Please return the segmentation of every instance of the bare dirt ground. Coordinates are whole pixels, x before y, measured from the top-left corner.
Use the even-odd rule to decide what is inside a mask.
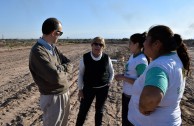
[[[39,94],[37,86],[34,83],[28,68],[28,59],[31,46],[19,47],[7,48],[9,47],[0,47],[0,126],[42,126],[42,113],[39,107]],[[71,113],[69,119],[68,126],[74,126],[79,108],[79,103],[77,100],[77,94],[78,90],[77,87],[78,67],[79,61],[82,55],[87,52],[91,49],[90,44],[66,44],[58,46],[64,55],[71,59],[74,65],[73,74],[69,76],[70,87]],[[103,126],[121,126],[121,90],[122,90],[120,82],[116,82],[114,79],[113,85],[110,89],[108,98],[106,103],[106,107],[104,113],[105,115],[103,119]],[[181,103],[182,116],[183,120],[183,126],[194,126],[194,78],[188,77],[186,87],[183,99]],[[112,58],[119,59],[121,55],[124,55],[127,61],[129,54],[128,49],[126,44],[107,44],[107,47],[105,51]],[[85,123],[85,126],[94,126],[94,105],[93,103]],[[115,74],[123,72],[123,62],[114,63]],[[192,57],[192,67],[194,64],[194,48],[190,46],[189,51]]]

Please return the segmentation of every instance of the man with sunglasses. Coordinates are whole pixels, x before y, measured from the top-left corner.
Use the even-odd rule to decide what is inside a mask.
[[[40,97],[40,105],[41,109],[43,112],[43,125],[46,126],[66,126],[67,124],[70,106],[69,95],[69,85],[67,79],[67,74],[71,72],[72,66],[70,63],[70,60],[61,53],[54,44],[57,43],[59,37],[63,34],[62,29],[62,25],[60,21],[59,21],[55,18],[49,18],[44,21],[44,22],[42,26],[42,31],[43,35],[32,48],[30,53],[29,62],[29,68],[33,78],[36,84],[38,85],[41,96]]]
[[[92,42],[91,46],[93,50],[83,55],[83,57],[80,61],[79,69],[78,86],[79,91],[78,96],[78,100],[80,100],[80,106],[76,124],[76,126],[83,126],[87,114],[92,103],[94,98],[96,98],[95,109],[95,126],[101,126],[102,124],[103,110],[108,93],[109,87],[112,81],[114,76],[114,72],[111,60],[107,54],[103,53],[103,49],[105,48],[105,41],[103,38],[99,37],[95,37]]]

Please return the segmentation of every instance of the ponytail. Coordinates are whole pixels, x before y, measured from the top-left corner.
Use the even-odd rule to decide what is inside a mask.
[[[134,43],[139,43],[139,47],[142,48],[143,46],[143,44],[146,38],[147,34],[148,33],[144,32],[142,33],[136,33],[130,36],[130,40]]]
[[[183,64],[184,68],[187,72],[186,71],[186,75],[187,77],[190,73],[190,57],[189,57],[187,49],[184,43],[182,43],[180,47],[177,49],[177,53]]]
[[[148,33],[148,36],[151,36],[152,40],[152,42],[156,42],[154,41],[159,40],[163,45],[163,47],[161,51],[163,53],[167,53],[176,50],[179,57],[182,63],[184,68],[185,74],[187,77],[190,73],[190,58],[187,49],[186,45],[184,44],[182,39],[180,35],[178,34],[173,34],[172,30],[168,27],[163,25],[160,25],[152,27],[151,28]]]

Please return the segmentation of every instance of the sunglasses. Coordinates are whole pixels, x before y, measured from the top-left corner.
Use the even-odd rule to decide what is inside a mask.
[[[93,43],[93,45],[103,47],[104,45],[100,43]]]
[[[56,31],[59,35],[60,36],[64,33],[60,31]]]

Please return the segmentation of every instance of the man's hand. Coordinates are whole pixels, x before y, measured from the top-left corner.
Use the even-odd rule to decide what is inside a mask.
[[[73,71],[73,65],[70,63],[66,64],[62,64],[64,68],[64,71],[70,73],[74,72]]]

